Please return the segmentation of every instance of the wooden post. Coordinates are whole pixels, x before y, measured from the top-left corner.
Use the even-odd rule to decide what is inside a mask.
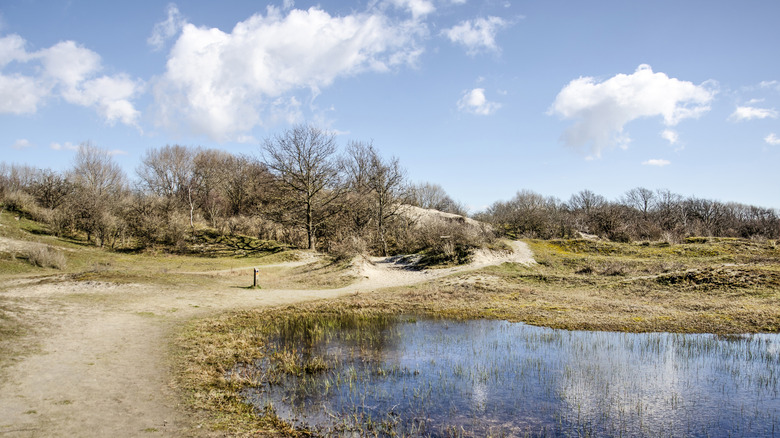
[[[259,270],[258,268],[254,268],[254,274],[253,287],[257,287],[257,277]]]

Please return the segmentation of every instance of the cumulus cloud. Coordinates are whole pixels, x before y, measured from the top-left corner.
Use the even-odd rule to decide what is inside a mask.
[[[778,112],[774,109],[760,108],[748,106],[738,106],[734,112],[730,117],[731,120],[738,121],[742,121],[755,119],[776,118],[778,117]]]
[[[18,139],[11,147],[15,149],[19,150],[27,148],[34,146],[33,145],[29,140],[25,139]]]
[[[255,126],[284,116],[280,113],[287,107],[294,118],[299,106],[289,99],[290,94],[300,90],[309,90],[314,95],[338,78],[369,71],[384,72],[403,65],[413,64],[422,52],[417,43],[418,38],[424,35],[426,27],[413,20],[394,22],[380,13],[356,13],[345,16],[333,16],[316,7],[284,13],[277,8],[268,6],[266,15],[257,14],[237,24],[229,34],[215,28],[199,27],[186,23],[169,54],[165,73],[154,85],[157,124],[171,130],[185,129],[221,141],[237,138]]]
[[[457,103],[459,110],[479,115],[490,115],[502,106],[498,103],[488,101],[485,96],[485,90],[482,88],[476,88],[469,91],[466,91],[462,97]]]
[[[677,144],[679,140],[679,136],[677,132],[673,130],[669,129],[665,129],[667,130],[662,131],[661,136],[664,140],[668,141],[671,145],[673,145]]]
[[[769,133],[771,134],[767,135],[764,139],[767,144],[774,145],[780,145],[780,138],[774,133]]]
[[[134,107],[130,100],[140,91],[141,84],[123,74],[110,76],[98,74],[102,68],[98,54],[71,41],[60,42],[50,47],[33,52],[27,52],[24,39],[17,35],[10,35],[0,39],[0,113],[12,113],[16,114],[33,113],[50,97],[60,97],[69,103],[94,108],[109,124],[118,121],[130,125],[135,125],[140,114]],[[38,63],[33,75],[16,72],[5,73],[4,69],[14,63]]]
[[[690,82],[672,78],[661,72],[653,72],[649,65],[640,65],[635,72],[629,75],[619,74],[602,82],[597,82],[593,77],[583,77],[573,80],[560,91],[550,109],[548,114],[556,114],[567,120],[576,120],[575,124],[564,131],[563,138],[565,144],[576,147],[589,145],[593,154],[598,157],[604,149],[615,146],[626,147],[630,140],[623,131],[626,124],[639,118],[660,116],[666,126],[674,126],[684,119],[697,118],[710,109],[710,103],[717,92],[711,83],[696,85]]]
[[[478,18],[474,20],[466,20],[453,27],[442,32],[451,42],[462,45],[466,48],[468,54],[473,56],[483,51],[489,51],[498,52],[499,48],[496,43],[495,38],[498,31],[508,26],[508,22],[500,17],[490,16],[486,18]]]
[[[642,165],[647,165],[652,166],[663,167],[668,165],[672,163],[671,162],[667,160],[663,159],[650,159],[648,160],[643,162]]]
[[[175,4],[172,3],[167,6],[167,20],[155,24],[151,36],[147,39],[147,43],[155,50],[161,50],[166,42],[178,33],[186,22],[182,16],[178,8]],[[285,3],[290,0],[286,0]]]

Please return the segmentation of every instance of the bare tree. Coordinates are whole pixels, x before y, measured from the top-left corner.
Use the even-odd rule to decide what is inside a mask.
[[[74,166],[70,174],[74,182],[80,186],[86,188],[96,195],[101,196],[115,194],[125,189],[125,176],[121,168],[113,159],[107,150],[95,146],[88,142],[80,145],[74,162]]]
[[[352,185],[359,191],[364,193],[370,200],[372,215],[376,225],[377,236],[382,246],[383,255],[388,255],[388,246],[385,234],[388,221],[398,214],[405,182],[405,172],[401,167],[398,159],[394,157],[388,160],[383,159],[371,143],[352,142],[348,147],[348,153],[350,158],[346,167],[352,181]]]
[[[195,204],[193,191],[197,183],[194,172],[195,168],[194,159],[198,151],[179,145],[167,145],[158,149],[148,149],[137,172],[145,189],[149,192],[168,200],[170,207],[180,204],[189,206],[190,226],[194,226],[194,214]]]
[[[467,216],[467,208],[455,201],[449,196],[441,185],[426,182],[420,184],[412,185],[409,189],[409,200],[412,204],[422,208],[438,210],[444,212]]]
[[[0,195],[6,192],[21,191],[29,191],[33,184],[39,172],[36,168],[26,165],[17,165],[19,164],[8,165],[4,163],[0,163]]]
[[[329,214],[327,207],[340,197],[342,190],[339,183],[340,177],[340,170],[335,157],[337,148],[334,135],[323,130],[309,125],[297,125],[274,137],[265,140],[263,147],[265,164],[279,179],[282,185],[290,195],[291,206],[294,210],[293,220],[305,229],[309,249],[315,249],[317,228],[323,223]]]
[[[72,184],[68,182],[66,177],[58,172],[47,169],[39,172],[34,181],[31,189],[33,194],[40,205],[45,208],[54,209],[61,205],[64,201],[67,195],[71,193],[73,189]]]
[[[255,158],[244,155],[238,155],[230,158],[225,164],[228,171],[225,183],[225,193],[229,208],[229,212],[234,215],[243,215],[259,209],[267,201],[268,193],[272,191],[272,183],[273,177],[266,166]]]
[[[571,209],[576,211],[578,210],[582,211],[587,215],[594,209],[602,206],[607,203],[606,199],[602,196],[595,193],[589,190],[582,190],[576,194],[572,195],[569,201],[569,205]]]
[[[80,144],[78,152],[75,158],[73,169],[69,173],[69,178],[75,186],[73,196],[69,197],[69,208],[75,218],[76,226],[87,233],[88,241],[93,236],[98,237],[98,243],[102,246],[108,241],[114,241],[117,233],[121,232],[123,225],[114,213],[126,189],[125,176],[122,170],[107,151],[88,143]]]
[[[225,189],[229,176],[230,170],[227,163],[231,162],[234,157],[228,152],[212,149],[198,151],[193,158],[193,178],[195,182],[195,192],[198,205],[212,225],[216,227],[216,219],[227,210],[227,201],[225,195]]]
[[[642,212],[644,218],[646,219],[649,213],[653,208],[656,197],[655,193],[651,190],[641,187],[637,187],[626,192],[621,200],[623,204],[634,208]]]

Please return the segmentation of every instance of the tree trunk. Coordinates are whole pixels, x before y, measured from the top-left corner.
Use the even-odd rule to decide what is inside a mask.
[[[306,206],[306,215],[307,223],[306,221],[308,244],[308,250],[315,250],[315,243],[314,228],[312,211],[310,202],[308,202]]]
[[[192,229],[194,229],[194,223],[193,219],[194,213],[194,203],[193,203],[191,191],[192,191],[191,187],[188,187],[188,199],[190,206],[190,224]]]

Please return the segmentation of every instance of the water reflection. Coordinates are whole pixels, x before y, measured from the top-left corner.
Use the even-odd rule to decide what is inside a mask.
[[[564,331],[490,320],[463,321],[417,320],[343,327],[336,324],[316,328],[314,334],[279,335],[273,346],[280,351],[295,351],[299,359],[323,357],[326,370],[287,374],[275,383],[245,390],[245,396],[260,409],[270,405],[280,417],[300,427],[334,435],[356,434],[450,436],[769,436],[780,435],[779,339],[777,334],[722,338],[712,335],[646,334]],[[261,362],[259,368],[274,367],[272,362]]]

